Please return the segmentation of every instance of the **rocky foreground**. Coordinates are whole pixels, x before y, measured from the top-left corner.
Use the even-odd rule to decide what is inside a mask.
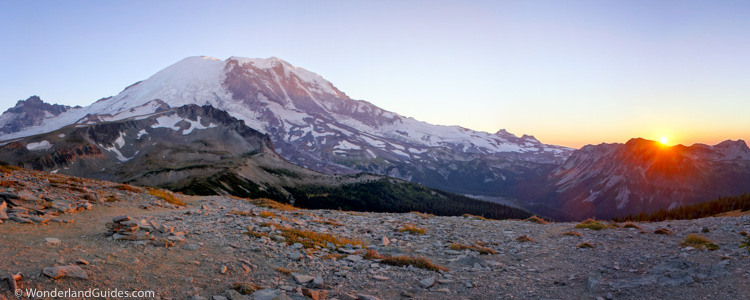
[[[217,196],[190,197],[130,186],[16,169],[3,168],[0,184],[0,299],[15,299],[13,289],[62,290],[124,290],[155,291],[155,299],[585,299],[750,299],[750,252],[740,246],[750,228],[750,215],[683,221],[631,224],[625,229],[621,224],[600,230],[576,228],[577,223],[540,223],[517,220],[494,221],[472,216],[439,217],[417,213],[400,214],[348,212],[325,210],[302,210],[268,201]],[[689,233],[709,239],[707,244],[684,244]]]

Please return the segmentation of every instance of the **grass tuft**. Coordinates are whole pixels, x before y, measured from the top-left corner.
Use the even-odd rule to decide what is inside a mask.
[[[398,266],[406,266],[411,265],[417,268],[438,272],[441,271],[447,272],[448,269],[439,265],[433,263],[424,257],[398,256],[385,256],[380,254],[374,250],[367,250],[364,256],[365,259],[371,260],[375,259],[379,259],[381,263],[389,265]]]
[[[531,222],[539,224],[548,224],[548,222],[543,219],[538,217],[535,215],[532,216],[524,220],[525,221],[527,222]]]
[[[588,248],[592,248],[593,250],[594,246],[590,243],[586,242],[583,242],[579,244],[575,247],[580,248],[584,248],[582,249]]]
[[[516,238],[516,241],[521,242],[534,242],[534,240],[533,239],[526,235],[523,235]]]
[[[286,238],[287,244],[291,245],[295,243],[301,243],[304,248],[314,248],[316,246],[324,248],[328,242],[329,242],[335,245],[343,245],[347,244],[364,246],[362,241],[339,237],[328,234],[301,230],[290,228],[281,228],[282,234],[280,234]]]
[[[583,234],[578,232],[572,231],[569,231],[562,233],[562,235],[569,236],[575,236],[579,237],[583,236]]]
[[[695,234],[689,234],[686,238],[686,240],[680,244],[684,247],[690,246],[701,249],[705,247],[712,251],[720,249],[718,245],[712,243],[709,239],[704,236]]]
[[[404,224],[399,230],[399,232],[408,232],[411,234],[417,235],[415,234],[424,235],[426,231],[424,228],[422,228],[416,227],[414,224]]]
[[[252,231],[249,231],[244,234],[246,234],[253,237],[260,238],[265,237],[269,237],[269,234],[265,233]]]
[[[280,267],[273,269],[281,273],[286,274],[288,275],[292,273],[292,270],[291,270],[283,267]]]
[[[622,228],[634,228],[640,230],[642,230],[642,227],[641,227],[635,223],[631,222],[627,222],[622,225]]]
[[[272,212],[263,210],[259,215],[260,217],[267,218],[275,218],[276,216],[277,215]]]
[[[408,213],[414,214],[423,218],[428,219],[434,217],[435,217],[435,215],[426,213],[424,213],[416,211],[412,211]]]
[[[671,233],[671,231],[669,229],[665,228],[659,228],[654,231],[655,234],[670,235]]]
[[[232,287],[232,289],[244,295],[249,295],[259,290],[263,289],[263,287],[250,283],[235,283]]]
[[[381,255],[376,251],[371,249],[370,249],[366,251],[364,256],[362,257],[369,260],[379,259],[383,259],[385,257]]]
[[[750,236],[749,236],[740,244],[740,248],[746,248],[750,253]]]
[[[8,174],[14,172],[12,171],[16,171],[20,170],[20,167],[15,166],[11,165],[3,164],[1,165],[0,166],[0,173]]]
[[[247,211],[241,211],[233,210],[228,213],[230,214],[240,216],[252,216],[253,214],[251,212]]]
[[[489,219],[482,216],[480,216],[469,214],[464,214],[463,217],[477,220],[488,221],[492,221],[492,219]]]
[[[179,199],[171,192],[167,192],[167,191],[150,188],[147,188],[149,194],[165,201],[168,203],[181,206],[185,206],[186,204]]]
[[[593,219],[588,219],[576,225],[575,228],[584,229],[597,230],[608,229],[613,228],[613,226],[604,224],[604,223],[597,221]]]
[[[137,187],[127,184],[120,184],[114,187],[118,190],[132,192],[135,193],[140,193],[144,191],[141,188]]]
[[[493,255],[498,253],[494,250],[490,248],[484,247],[478,244],[476,245],[468,245],[457,243],[453,243],[448,247],[451,249],[459,251],[467,249],[479,252],[480,254]]]
[[[246,200],[257,206],[267,208],[274,209],[280,211],[295,211],[298,209],[290,204],[282,203],[270,199],[264,198],[258,198],[256,199],[248,199]]]
[[[334,259],[334,258],[338,260],[343,258],[347,256],[346,255],[333,253],[329,253],[322,257],[322,259]]]
[[[344,224],[343,224],[331,219],[325,219],[323,220],[312,220],[311,222],[319,223],[329,225],[338,227],[340,226],[344,226]]]

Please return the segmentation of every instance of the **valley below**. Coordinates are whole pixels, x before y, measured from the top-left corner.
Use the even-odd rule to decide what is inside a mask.
[[[741,299],[750,297],[749,249],[740,247],[750,227],[750,215],[744,214],[684,221],[626,224],[603,222],[608,228],[597,230],[576,227],[579,223],[558,222],[542,224],[528,220],[491,220],[472,215],[444,217],[420,213],[379,213],[300,209],[268,200],[220,196],[189,196],[109,182],[13,168],[2,171],[2,206],[0,230],[0,277],[20,273],[20,280],[14,281],[21,290],[90,290],[154,291],[156,299],[590,299]],[[52,280],[54,268],[67,266],[82,271],[85,279],[75,273]],[[690,234],[706,237],[711,245],[683,245]],[[0,299],[16,299],[5,280],[1,280]]]

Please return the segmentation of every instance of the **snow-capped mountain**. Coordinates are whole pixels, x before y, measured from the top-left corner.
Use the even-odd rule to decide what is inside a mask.
[[[48,132],[72,124],[88,124],[137,117],[189,104],[210,105],[242,120],[250,127],[269,134],[278,153],[294,163],[325,173],[352,173],[362,171],[392,176],[459,193],[508,195],[516,182],[537,176],[543,170],[549,170],[565,161],[573,149],[543,144],[532,136],[518,137],[503,130],[493,134],[454,126],[433,125],[387,111],[365,101],[351,99],[322,77],[277,58],[259,59],[232,57],[224,61],[208,57],[189,57],[126,89],[116,96],[102,99],[86,107],[68,108],[58,114],[47,114],[29,124],[14,125],[19,113],[9,110],[0,117],[0,127],[8,129],[0,133],[0,140],[7,140]]]
[[[154,113],[115,121],[71,125],[46,133],[18,139],[0,146],[0,161],[32,169],[146,186],[157,186],[189,194],[206,195],[227,194],[251,198],[268,198],[297,205],[301,207],[374,211],[407,212],[417,210],[441,215],[482,214],[498,218],[521,218],[530,216],[526,211],[428,188],[414,183],[374,174],[327,175],[290,163],[275,152],[269,136],[246,126],[243,122],[216,108],[191,104]],[[100,195],[116,202],[116,195]],[[81,189],[74,183],[68,183],[71,189]],[[95,192],[86,196],[95,199],[99,197]],[[53,182],[56,186],[65,183]]]
[[[546,184],[546,193],[539,197],[540,201],[569,215],[570,218],[579,219],[590,217],[607,218],[671,208],[685,204],[691,204],[714,199],[720,196],[730,196],[750,192],[750,150],[743,140],[726,141],[713,146],[697,144],[688,147],[680,145],[669,147],[656,142],[638,138],[631,140],[624,144],[610,144],[588,145],[574,152],[566,162],[552,172]]]

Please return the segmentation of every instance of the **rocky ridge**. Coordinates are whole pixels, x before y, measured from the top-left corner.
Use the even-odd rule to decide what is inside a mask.
[[[540,223],[518,220],[496,221],[473,216],[441,217],[418,213],[369,213],[328,210],[304,210],[266,200],[250,200],[226,196],[192,197],[176,195],[186,206],[174,205],[145,191],[105,182],[45,173],[11,169],[4,171],[0,180],[4,193],[19,196],[10,201],[19,207],[29,207],[34,202],[30,195],[60,201],[77,198],[88,193],[101,196],[90,209],[60,216],[64,223],[32,223],[8,221],[0,225],[0,257],[11,258],[0,261],[1,274],[20,274],[12,280],[19,288],[58,289],[114,288],[129,290],[155,291],[158,299],[393,299],[495,299],[499,298],[544,299],[641,299],[645,297],[679,299],[729,299],[750,297],[746,283],[750,277],[748,250],[739,246],[750,227],[750,216],[720,217],[686,221],[630,224],[599,230],[576,228],[576,223]],[[134,221],[130,228],[184,232],[172,244],[152,241],[117,241],[107,233],[113,224]],[[702,246],[683,244],[689,234],[703,235],[719,248],[713,252]],[[407,258],[426,258],[434,267]],[[13,296],[2,288],[0,298]]]

